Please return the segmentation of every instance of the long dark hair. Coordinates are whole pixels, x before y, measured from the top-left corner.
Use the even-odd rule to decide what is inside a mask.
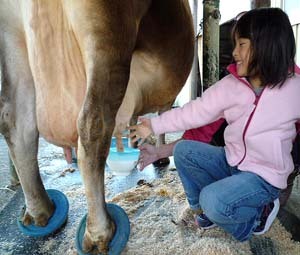
[[[263,86],[269,86],[273,87],[278,86],[282,86],[287,78],[293,76],[295,72],[294,68],[295,64],[294,57],[295,59],[296,48],[294,34],[288,17],[280,8],[261,8],[259,9],[254,9],[247,12],[240,17],[233,28],[232,35],[233,42],[235,43],[235,37],[242,38],[248,38],[251,42],[251,49],[250,62],[248,68],[248,74],[253,75],[257,75],[260,79]]]

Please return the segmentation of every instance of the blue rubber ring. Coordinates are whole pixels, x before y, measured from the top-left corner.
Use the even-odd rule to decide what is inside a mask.
[[[109,250],[108,255],[117,255],[121,254],[127,243],[129,238],[130,232],[130,224],[128,216],[124,210],[119,206],[115,204],[108,203],[106,204],[108,212],[114,222],[116,226],[115,234],[113,238],[109,244]],[[82,248],[83,238],[85,231],[87,214],[82,219],[77,229],[76,238],[76,245],[77,251],[79,255],[92,255],[89,253],[84,253]]]
[[[55,206],[55,210],[53,214],[49,219],[48,224],[44,227],[36,226],[33,224],[31,224],[27,226],[23,225],[21,220],[18,220],[18,226],[19,228],[25,235],[33,237],[44,237],[54,233],[55,232],[64,225],[64,224],[67,220],[68,215],[69,205],[67,197],[61,192],[57,190],[53,189],[48,189],[46,191],[48,195],[54,204]]]

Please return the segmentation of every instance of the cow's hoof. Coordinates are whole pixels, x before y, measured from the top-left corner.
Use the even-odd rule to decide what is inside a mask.
[[[47,225],[43,227],[32,224],[28,225],[24,225],[21,220],[18,220],[18,226],[19,228],[25,235],[35,237],[44,237],[54,233],[58,230],[66,223],[68,214],[69,206],[69,204],[66,196],[61,192],[57,190],[52,189],[48,189],[47,192],[55,207],[55,210],[53,214],[49,219]]]
[[[130,230],[130,223],[128,217],[126,213],[122,208],[115,204],[108,203],[107,208],[108,212],[115,224],[116,228],[114,236],[112,240],[110,241],[108,255],[119,255],[125,247],[129,238]],[[90,253],[83,253],[83,239],[85,231],[86,226],[86,222],[87,214],[82,219],[77,230],[76,237],[76,243],[77,251],[79,255],[87,255]]]

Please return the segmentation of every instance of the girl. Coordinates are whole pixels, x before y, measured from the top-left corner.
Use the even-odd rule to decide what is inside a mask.
[[[185,130],[205,125],[221,118],[225,118],[228,124],[224,133],[225,147],[217,147],[194,141],[181,141],[174,147],[174,160],[190,206],[198,214],[195,218],[198,225],[204,228],[209,228],[217,225],[241,241],[248,240],[252,234],[263,234],[269,229],[279,210],[278,193],[287,186],[287,178],[294,168],[291,155],[292,143],[296,135],[296,123],[300,121],[300,79],[299,70],[294,64],[295,48],[295,41],[291,25],[287,16],[280,8],[264,8],[249,11],[240,18],[233,29],[234,46],[233,57],[236,62],[228,67],[230,74],[205,91],[202,97],[190,102],[183,107],[171,110],[157,117],[150,119],[142,119],[140,124],[128,128],[133,131],[130,135],[134,142],[139,139],[143,140],[152,133],[159,134]]]

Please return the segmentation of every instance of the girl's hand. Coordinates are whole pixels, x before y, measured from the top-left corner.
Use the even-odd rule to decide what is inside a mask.
[[[131,139],[132,143],[137,142],[138,140],[139,144],[142,144],[145,140],[146,138],[150,136],[153,132],[150,119],[146,118],[141,118],[139,119],[140,123],[136,125],[130,126],[127,129],[131,131],[129,135],[129,136]]]
[[[159,148],[158,148],[155,146],[148,144],[141,144],[143,145],[139,146],[140,152],[140,156],[138,162],[139,170],[142,171],[145,167],[161,158],[160,157],[160,155]]]

